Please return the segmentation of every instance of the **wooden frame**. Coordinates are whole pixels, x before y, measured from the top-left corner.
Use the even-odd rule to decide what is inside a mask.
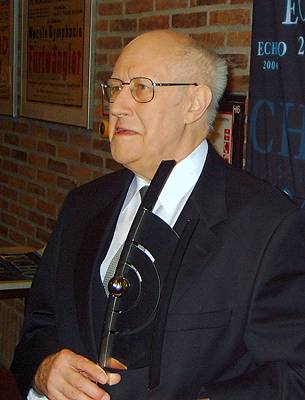
[[[17,0],[2,0],[0,3],[0,114],[16,116],[17,112],[17,64],[17,44],[18,22],[18,13]]]
[[[92,127],[92,94],[93,90],[92,77],[93,35],[94,0],[70,0],[35,2],[24,0],[22,14],[22,53],[21,90],[21,116],[90,128]]]
[[[218,114],[215,123],[215,129],[209,138],[211,142],[222,157],[228,162],[241,168],[243,167],[244,132],[245,112],[245,106],[246,96],[230,94],[226,94],[221,101]]]

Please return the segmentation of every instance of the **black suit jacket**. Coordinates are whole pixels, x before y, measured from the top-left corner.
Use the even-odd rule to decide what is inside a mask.
[[[113,400],[131,399],[136,400],[182,400],[195,399],[208,394],[211,400],[300,400],[305,398],[305,224],[299,209],[281,192],[224,162],[210,147],[205,167],[175,226],[178,234],[188,218],[200,218],[179,272],[171,301],[166,325],[161,364],[161,383],[155,390],[147,391],[147,369],[124,372],[122,383],[111,388]],[[126,169],[98,179],[75,190],[67,197],[55,229],[50,239],[32,288],[20,343],[16,350],[12,368],[23,394],[27,392],[37,367],[44,357],[63,348],[68,348],[97,361],[106,297],[99,281],[99,267],[111,241],[117,218],[133,175]]]

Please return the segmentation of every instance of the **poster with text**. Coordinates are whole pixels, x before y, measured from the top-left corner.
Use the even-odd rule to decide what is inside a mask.
[[[17,64],[16,55],[16,44],[17,22],[17,8],[15,2],[12,0],[0,0],[0,114],[12,115],[16,115],[16,62]]]
[[[253,11],[253,26],[249,102],[247,157],[247,169],[252,173],[270,182],[285,192],[301,206],[305,207],[305,0],[255,0]]]
[[[92,1],[84,0],[26,0],[24,4],[23,10],[22,77],[22,91],[21,114],[28,117],[86,127],[90,126],[90,118],[91,78],[90,74],[91,66],[91,55]]]

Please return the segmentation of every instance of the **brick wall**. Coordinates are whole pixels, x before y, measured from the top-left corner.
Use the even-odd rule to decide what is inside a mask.
[[[40,247],[45,243],[54,224],[63,200],[68,191],[80,184],[118,167],[109,154],[109,145],[106,139],[101,139],[97,129],[102,112],[98,82],[107,77],[122,47],[140,32],[157,28],[173,28],[190,34],[203,43],[214,48],[228,59],[230,70],[229,91],[237,93],[247,93],[248,85],[252,0],[155,0],[107,1],[97,0],[95,79],[96,83],[94,117],[95,122],[93,131],[68,126],[21,118],[0,117],[0,180],[1,184],[0,197],[1,218],[0,223],[0,245],[19,244]]]
[[[129,1],[102,1],[98,6],[98,15],[96,44],[97,68],[96,78],[102,80],[106,78],[119,53],[122,46],[126,44],[140,32],[158,28],[170,28],[190,34],[199,41],[223,54],[229,62],[230,72],[229,90],[238,93],[246,93],[248,88],[249,54],[250,49],[252,0],[141,0],[143,1],[133,0]]]
[[[78,128],[74,128],[62,125],[61,126],[32,120],[1,118],[0,123],[1,142],[0,146],[1,162],[1,193],[0,197],[1,213],[0,233],[2,245],[13,243],[41,247],[46,241],[55,221],[63,200],[67,192],[82,183],[92,179],[101,174],[101,171],[109,172],[108,167],[112,165],[109,159],[109,146],[107,142],[100,139],[96,133]]]

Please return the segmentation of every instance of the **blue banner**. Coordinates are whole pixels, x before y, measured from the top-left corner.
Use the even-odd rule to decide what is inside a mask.
[[[246,168],[253,174],[269,181],[284,191],[305,209],[305,0],[255,0],[253,7],[253,21],[249,99],[248,128],[247,157]]]

